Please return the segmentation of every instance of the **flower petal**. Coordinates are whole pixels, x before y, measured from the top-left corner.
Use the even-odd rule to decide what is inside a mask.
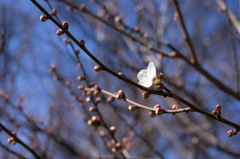
[[[153,62],[151,62],[148,64],[147,71],[148,77],[151,78],[151,81],[153,77],[156,76],[156,70],[155,66]]]
[[[142,79],[146,78],[147,74],[147,70],[145,69],[144,69],[140,71],[137,75],[138,80],[144,80]]]
[[[137,83],[145,87],[150,88],[148,87],[152,86],[153,82],[152,84],[152,80],[148,80],[144,79],[145,80],[141,80]]]

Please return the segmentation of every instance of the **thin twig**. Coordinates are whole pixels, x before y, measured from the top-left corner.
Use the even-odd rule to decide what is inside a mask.
[[[231,30],[231,21],[229,15],[227,11],[228,11],[227,7],[226,9],[227,25],[229,38],[232,50],[234,61],[235,76],[236,90],[237,94],[239,94],[239,74],[238,63],[236,49],[232,35]]]
[[[20,139],[15,135],[13,135],[11,131],[7,129],[4,125],[3,126],[1,122],[0,125],[0,126],[4,132],[5,132],[10,136],[14,138],[14,140],[25,148],[37,158],[40,159],[42,158],[32,149],[27,145]]]
[[[190,59],[192,65],[193,63],[193,65],[198,63],[195,52],[192,42],[186,28],[183,18],[182,14],[179,7],[178,2],[177,0],[173,0],[174,7],[178,14],[178,17],[181,28],[184,36],[184,40],[185,40],[189,49],[191,58]]]

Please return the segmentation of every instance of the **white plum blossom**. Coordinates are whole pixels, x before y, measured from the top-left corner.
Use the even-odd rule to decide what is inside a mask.
[[[152,80],[156,75],[156,69],[154,64],[152,63],[154,62],[151,62],[149,63],[147,68],[140,71],[137,75],[138,80],[140,81],[137,83],[145,87],[149,88],[153,84]]]

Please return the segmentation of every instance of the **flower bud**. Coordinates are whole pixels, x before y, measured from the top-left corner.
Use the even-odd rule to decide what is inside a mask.
[[[97,85],[95,85],[94,88],[95,89],[100,92],[101,90],[99,86]]]
[[[66,80],[65,83],[66,86],[69,87],[71,83],[71,81],[70,80]]]
[[[232,137],[234,135],[234,131],[233,130],[229,130],[227,133],[228,138],[229,137]]]
[[[94,87],[95,84],[92,82],[90,82],[89,85],[90,88]]]
[[[85,41],[83,40],[81,40],[80,43],[81,46],[84,46],[85,45]]]
[[[158,104],[157,103],[154,107],[154,109],[160,108],[162,107]]]
[[[117,73],[121,76],[126,77],[122,72]]]
[[[163,79],[161,78],[163,78],[163,74],[161,72],[157,74],[157,78]]]
[[[152,82],[156,85],[160,85],[162,81],[161,79],[156,76],[152,79]]]
[[[93,120],[91,119],[89,120],[88,121],[88,125],[93,125]]]
[[[109,98],[108,96],[107,102],[110,103],[115,101],[115,98],[111,96]]]
[[[142,96],[144,99],[148,99],[150,97],[150,93],[148,92],[144,92],[143,91]]]
[[[161,108],[157,108],[155,111],[156,114],[158,115],[162,115],[165,111],[165,110]]]
[[[135,105],[131,105],[127,108],[131,111],[134,111],[139,107]]]
[[[51,64],[49,72],[51,73],[57,71],[58,68],[57,68],[55,64]]]
[[[83,11],[85,9],[85,5],[86,4],[82,3],[79,8],[80,11]]]
[[[158,91],[162,91],[163,89],[163,85],[159,84],[161,85],[156,85],[156,90]]]
[[[78,87],[76,88],[80,89],[84,89],[84,86],[82,85],[78,85]]]
[[[96,99],[96,104],[100,103],[102,99],[99,97],[97,98]]]
[[[92,102],[93,101],[91,97],[87,97],[86,100],[86,102]]]
[[[222,110],[221,109],[221,105],[218,104],[215,109],[218,111]]]
[[[78,76],[77,79],[79,81],[85,80],[85,77],[83,76]]]
[[[56,32],[56,34],[60,36],[64,34],[63,30],[62,29],[58,29]]]
[[[218,115],[218,112],[215,110],[213,110],[212,113],[215,117],[216,116]]]
[[[52,9],[52,11],[48,14],[52,15],[56,15],[57,11],[56,9]]]
[[[78,55],[80,51],[78,49],[77,51],[76,49],[75,54]]]
[[[96,107],[92,106],[89,108],[90,113],[91,112],[95,112],[97,110]]]
[[[64,45],[66,45],[70,43],[70,39],[64,39]]]
[[[172,110],[176,110],[180,109],[180,106],[176,104],[172,106]]]
[[[121,90],[119,90],[117,95],[115,96],[119,99],[125,99],[125,93]]]
[[[97,64],[94,68],[95,71],[98,72],[103,69],[102,68],[102,67],[98,65]]]
[[[67,31],[69,27],[69,25],[67,21],[63,21],[62,23],[63,29],[64,27]]]
[[[94,95],[97,96],[98,96],[100,92],[101,91],[97,90],[95,92],[94,90]]]
[[[40,17],[40,21],[45,22],[48,18],[46,15],[42,14]]]
[[[150,117],[153,118],[156,116],[155,112],[153,111],[152,110],[149,114]]]
[[[115,126],[111,126],[109,129],[112,134],[114,134],[116,130],[116,127]]]

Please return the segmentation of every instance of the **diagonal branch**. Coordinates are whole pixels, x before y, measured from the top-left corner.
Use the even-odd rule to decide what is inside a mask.
[[[216,1],[222,10],[226,12],[229,18],[233,25],[240,34],[240,21],[239,23],[236,17],[231,10],[228,10],[226,4],[223,0],[216,0]]]
[[[179,7],[178,2],[177,0],[173,0],[174,7],[177,13],[178,13],[178,17],[181,28],[184,36],[184,40],[185,40],[189,49],[191,58],[190,59],[191,64],[196,64],[198,63],[197,60],[194,48],[191,40],[187,31],[183,18],[182,14]]]

